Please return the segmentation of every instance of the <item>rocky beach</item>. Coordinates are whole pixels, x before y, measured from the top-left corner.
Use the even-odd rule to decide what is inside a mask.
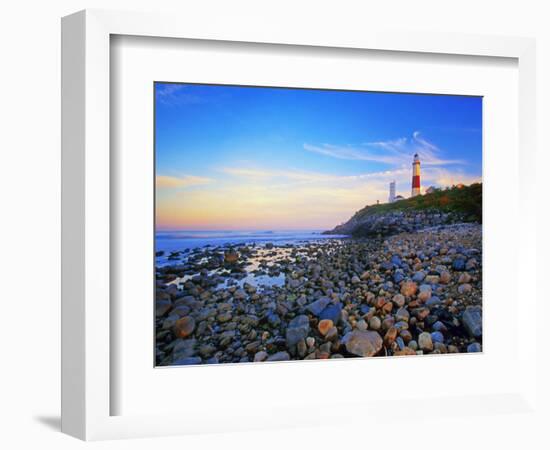
[[[392,216],[384,222],[377,221],[376,232],[348,238],[335,237],[296,243],[237,243],[196,248],[157,254],[164,262],[156,267],[155,325],[156,329],[156,363],[160,366],[343,358],[354,357],[399,356],[475,352],[482,351],[482,226],[478,223],[460,223],[460,217],[425,213],[411,217]]]

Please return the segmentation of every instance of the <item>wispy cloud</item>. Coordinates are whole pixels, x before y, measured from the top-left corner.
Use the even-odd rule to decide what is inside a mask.
[[[436,145],[421,135],[420,131],[415,131],[411,137],[403,137],[389,140],[369,142],[363,143],[357,146],[341,146],[329,144],[315,145],[305,143],[303,146],[306,151],[314,152],[323,155],[339,159],[368,161],[382,163],[398,167],[409,165],[413,154],[419,153],[423,166],[437,166],[465,164],[463,160],[450,159],[446,159],[442,156],[444,152]]]
[[[156,187],[159,189],[182,188],[191,186],[202,185],[207,184],[212,182],[212,179],[209,178],[190,175],[185,175],[180,177],[157,175],[156,178]]]
[[[195,94],[191,93],[188,86],[181,84],[173,83],[156,85],[156,98],[159,103],[170,106],[171,105],[190,105],[203,103],[205,99]]]

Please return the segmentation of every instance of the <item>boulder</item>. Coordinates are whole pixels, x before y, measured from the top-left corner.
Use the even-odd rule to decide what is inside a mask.
[[[341,302],[336,304],[331,304],[324,309],[319,315],[319,318],[323,320],[331,320],[334,324],[338,324],[340,320],[342,310],[342,306]]]
[[[318,317],[320,314],[327,306],[331,301],[330,298],[326,297],[322,297],[317,300],[309,304],[306,308],[306,309],[314,315]]]
[[[290,321],[287,328],[286,333],[286,344],[289,349],[294,348],[299,341],[306,338],[310,330],[309,319],[306,315],[299,315]]]
[[[362,331],[356,330],[346,334],[342,340],[348,352],[358,356],[369,357],[376,355],[382,348],[383,342],[382,338],[376,331]]]

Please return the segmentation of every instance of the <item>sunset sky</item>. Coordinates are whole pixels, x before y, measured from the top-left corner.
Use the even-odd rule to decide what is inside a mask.
[[[328,229],[350,218],[355,211],[368,204],[387,201],[389,181],[396,180],[398,194],[410,197],[412,157],[416,151],[420,155],[422,188],[482,181],[482,100],[478,97],[376,93],[340,91],[155,83],[156,124],[156,217],[158,230],[269,230]]]

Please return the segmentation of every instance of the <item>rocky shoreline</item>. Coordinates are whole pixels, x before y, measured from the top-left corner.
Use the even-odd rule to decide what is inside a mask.
[[[170,264],[156,268],[156,363],[160,366],[384,356],[477,352],[482,351],[482,267],[481,224],[459,223],[399,233],[387,238],[349,239],[330,239],[314,242],[276,246],[272,244],[208,247],[172,255]]]

